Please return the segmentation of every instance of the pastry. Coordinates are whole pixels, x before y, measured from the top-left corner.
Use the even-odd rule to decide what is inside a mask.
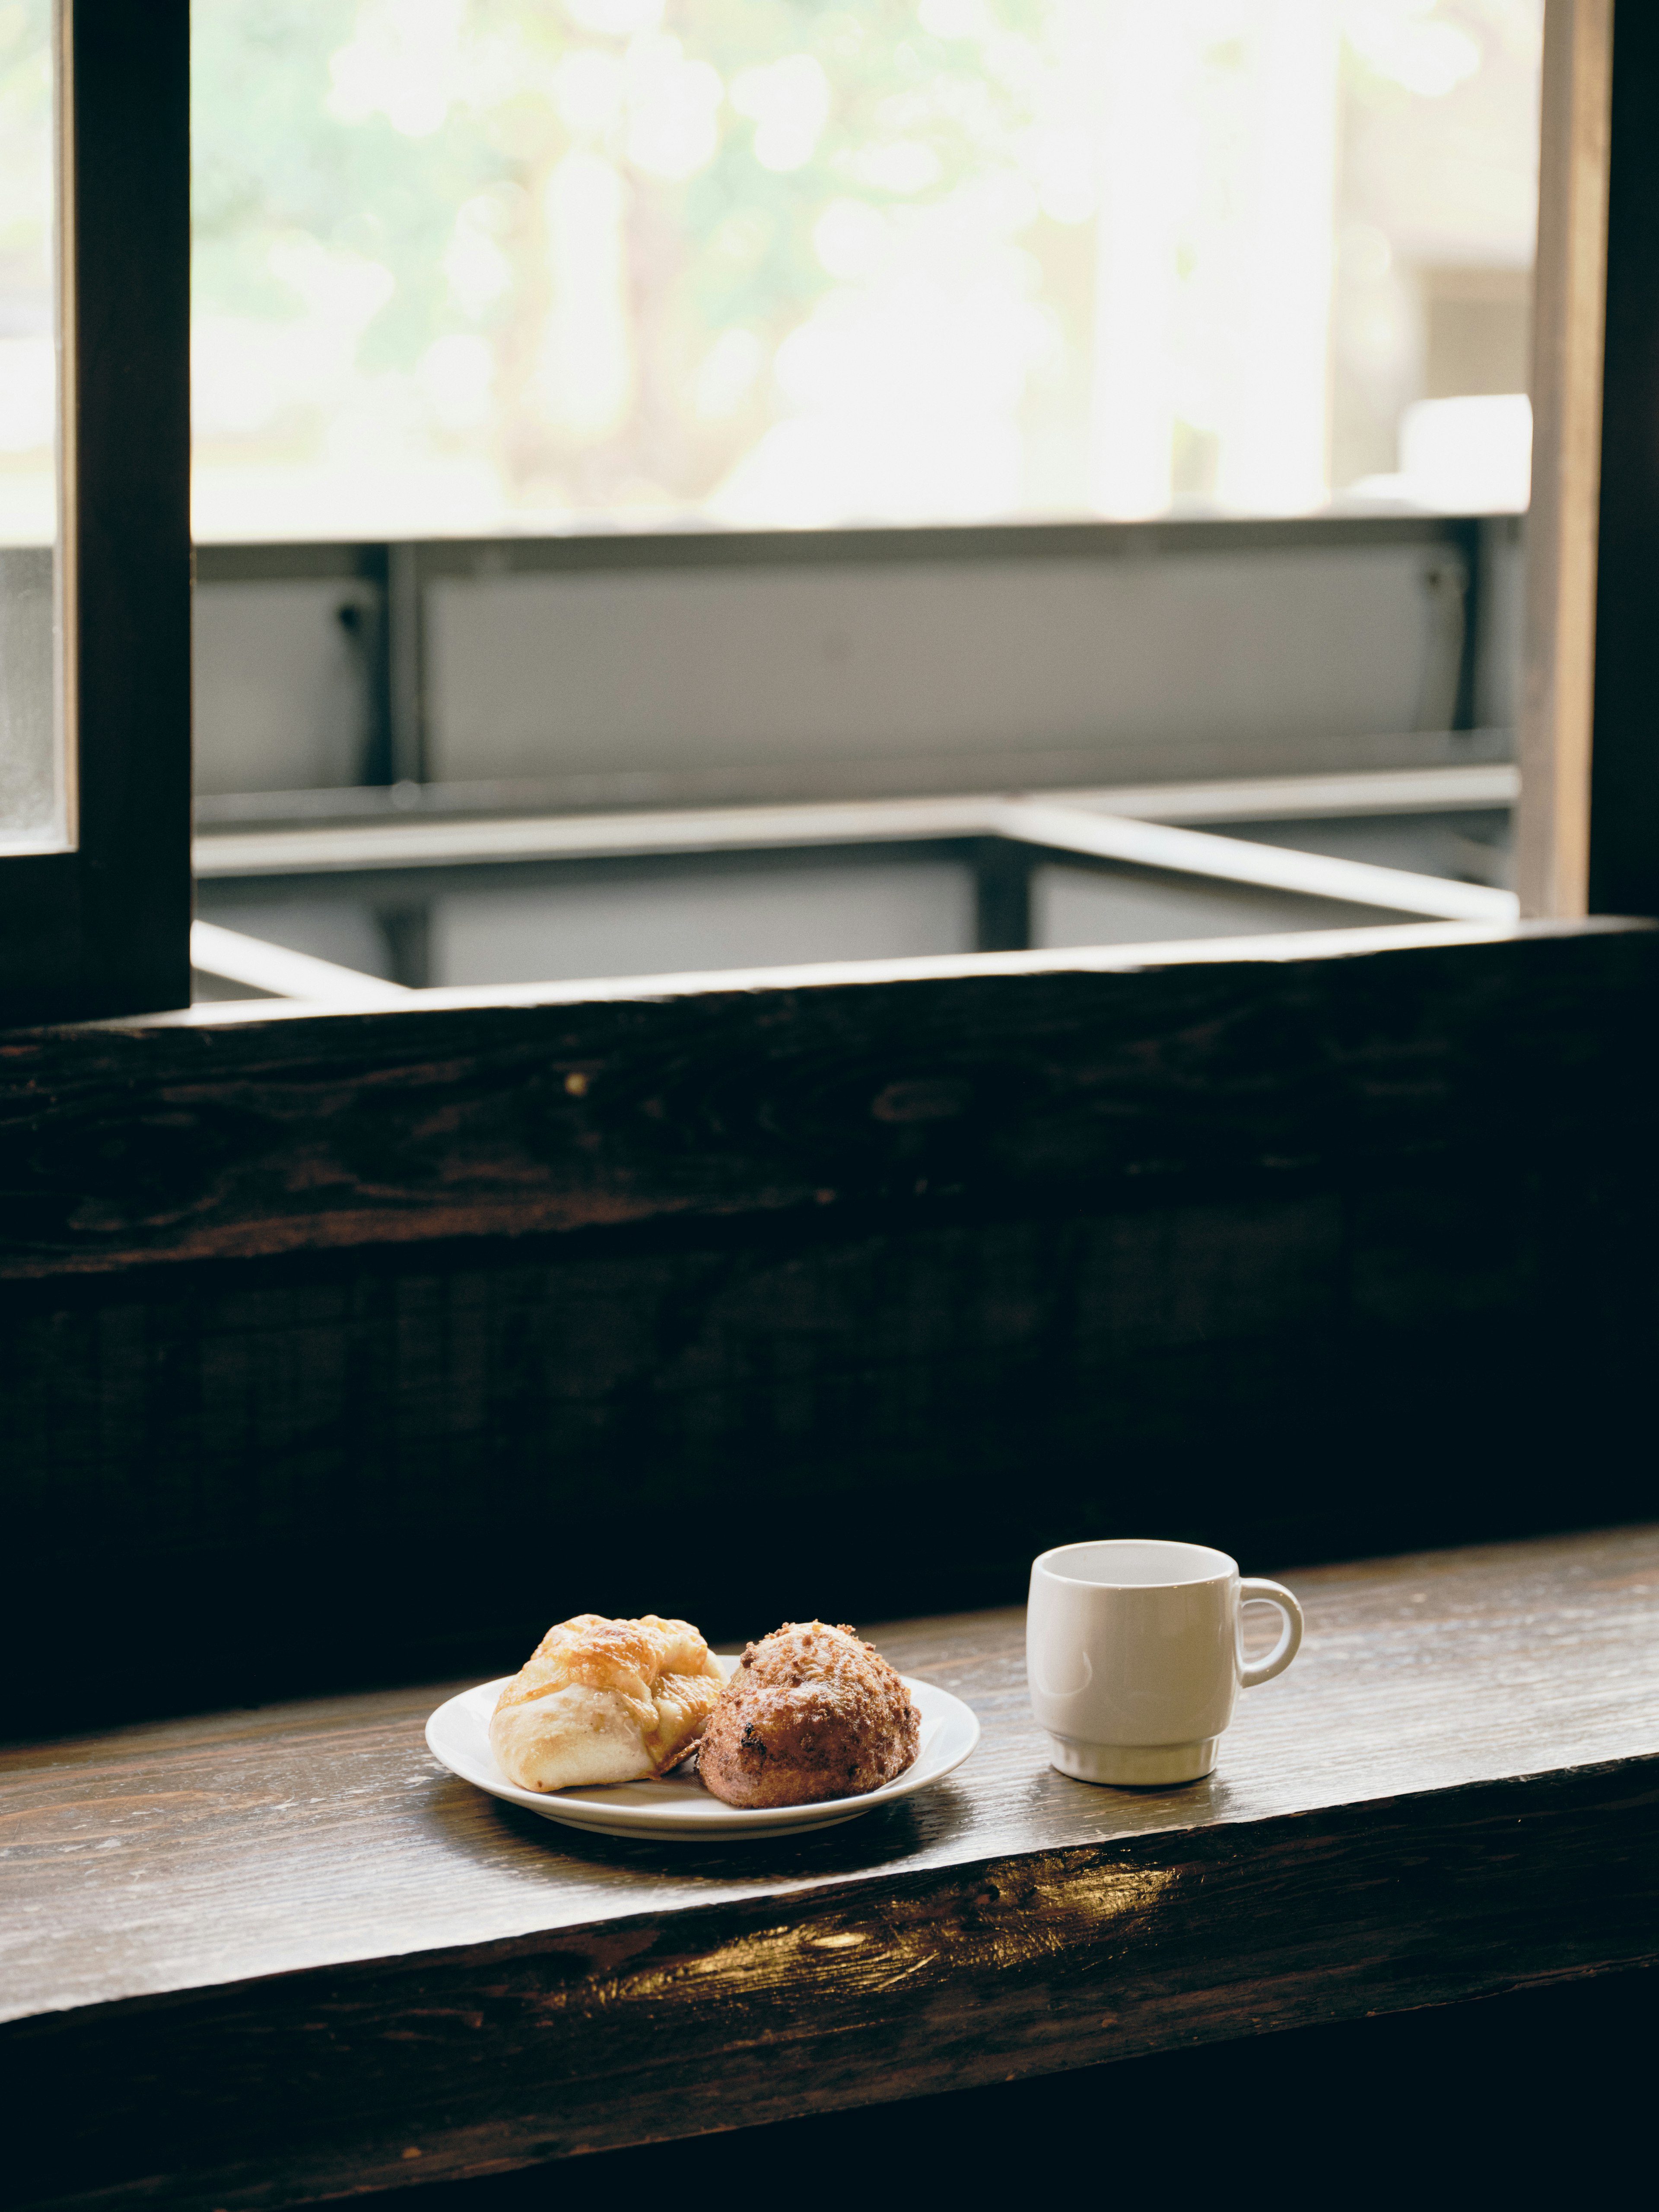
[[[547,1792],[574,1786],[617,1784],[659,1775],[685,1758],[693,1748],[721,1691],[725,1674],[697,1629],[684,1620],[647,1615],[637,1620],[613,1620],[586,1613],[551,1627],[530,1660],[502,1692],[489,1723],[489,1741],[497,1762],[511,1781],[521,1788]]]
[[[724,1802],[738,1807],[780,1807],[865,1794],[896,1778],[914,1763],[920,1747],[920,1717],[898,1674],[854,1630],[815,1621],[787,1625],[747,1649],[709,1718],[699,1753],[699,1771],[705,1786]]]

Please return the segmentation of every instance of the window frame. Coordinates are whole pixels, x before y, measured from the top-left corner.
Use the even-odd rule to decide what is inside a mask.
[[[0,859],[0,1024],[10,1026],[184,1005],[189,997],[191,738],[188,0],[57,0],[54,29],[58,129],[59,409],[58,667],[71,847],[62,851]]]
[[[78,822],[75,850],[0,861],[0,1023],[9,1027],[167,1009],[189,1002],[190,846],[189,0],[58,0],[63,494],[59,559],[69,763]],[[1545,40],[1540,249],[1534,320],[1534,480],[1522,744],[1522,912],[1540,918],[1659,906],[1658,769],[1649,765],[1640,634],[1650,516],[1659,510],[1659,454],[1626,465],[1654,342],[1642,305],[1642,219],[1659,179],[1638,129],[1620,131],[1608,278],[1611,117],[1638,114],[1658,66],[1627,9],[1625,70],[1614,91],[1612,0],[1548,0]],[[1619,465],[1604,471],[1615,493],[1602,510],[1598,460],[1604,444]],[[388,654],[388,722],[399,685],[396,654]],[[1601,344],[1603,299],[1615,306]]]

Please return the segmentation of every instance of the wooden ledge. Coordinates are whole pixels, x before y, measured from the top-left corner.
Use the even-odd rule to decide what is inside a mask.
[[[1018,1611],[906,1624],[878,1632],[894,1660],[968,1698],[986,1730],[973,1760],[937,1788],[815,1839],[706,1851],[586,1838],[486,1798],[434,1767],[420,1731],[445,1685],[153,1725],[0,1754],[5,1966],[0,2058],[18,2116],[0,2194],[6,2204],[264,2208],[1060,2069],[1198,2041],[1432,2003],[1649,1960],[1659,1948],[1653,1899],[1659,1864],[1659,1528],[1292,1573],[1309,1619],[1302,1658],[1282,1680],[1244,1697],[1214,1778],[1168,1794],[1097,1790],[1054,1772],[1025,1708]],[[49,2126],[67,2079],[98,2083],[70,2131]]]

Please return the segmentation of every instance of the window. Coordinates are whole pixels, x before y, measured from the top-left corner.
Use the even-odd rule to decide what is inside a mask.
[[[206,539],[368,538],[714,526],[761,528],[1317,510],[1330,500],[1492,512],[1526,504],[1526,331],[1535,198],[1539,0],[915,0],[836,8],[781,0],[216,0],[195,27],[197,531]]]
[[[6,755],[0,859],[0,1001],[9,1021],[70,1017],[180,1003],[188,987],[190,684],[187,390],[182,372],[187,328],[186,9],[175,0],[137,10],[112,0],[62,0],[4,11],[4,161],[10,199],[3,239],[9,330],[0,356],[6,407],[0,505],[13,536],[36,540],[0,551],[0,708]]]
[[[859,139],[836,137],[843,107],[856,123],[856,41],[820,11],[775,10],[763,38],[747,16],[725,18],[687,4],[670,20],[659,9],[608,13],[599,3],[562,10],[364,3],[331,11],[264,9],[256,17],[232,7],[208,12],[198,23],[204,60],[198,76],[208,127],[204,127],[201,181],[202,257],[198,280],[204,414],[201,478],[204,488],[221,462],[231,465],[222,452],[215,458],[212,349],[241,331],[263,334],[262,358],[272,374],[285,362],[333,363],[329,378],[276,387],[251,378],[246,385],[240,465],[251,501],[260,477],[269,489],[287,471],[307,465],[308,450],[342,460],[339,482],[361,491],[360,447],[373,452],[365,405],[378,396],[381,427],[396,447],[398,467],[418,490],[423,465],[417,452],[465,459],[468,436],[494,440],[498,455],[520,449],[519,416],[496,409],[469,430],[457,421],[447,426],[429,407],[424,416],[414,402],[425,362],[451,339],[468,335],[453,327],[438,327],[461,312],[461,294],[452,281],[462,232],[477,227],[480,147],[493,145],[497,181],[506,199],[521,210],[534,203],[544,282],[535,320],[544,366],[566,313],[560,302],[576,279],[560,275],[548,210],[558,199],[552,179],[577,157],[611,168],[628,187],[617,205],[625,204],[626,222],[617,234],[631,270],[637,258],[635,217],[649,203],[662,211],[667,202],[652,202],[654,189],[671,186],[675,221],[663,220],[652,282],[635,285],[629,295],[629,313],[666,313],[662,301],[681,301],[697,295],[696,273],[708,240],[701,218],[691,220],[700,189],[731,169],[740,213],[783,184],[802,194],[795,244],[807,258],[790,264],[800,281],[786,305],[796,319],[786,329],[775,300],[767,309],[773,367],[766,389],[774,414],[750,421],[759,448],[792,422],[808,418],[775,413],[793,404],[775,364],[798,334],[817,330],[820,318],[853,313],[843,296],[864,281],[838,270],[833,249],[827,260],[819,235],[827,215],[857,198],[854,184],[896,239],[930,209],[954,207],[962,195],[980,207],[989,168],[969,163],[957,173],[939,152],[939,176],[905,191],[897,168],[859,169]],[[76,187],[64,200],[61,258],[70,279],[64,290],[64,419],[76,424],[63,458],[62,547],[57,562],[60,609],[58,689],[61,720],[64,794],[79,791],[74,851],[13,854],[4,871],[9,975],[25,994],[9,1001],[18,1011],[94,1011],[103,1006],[155,1004],[177,993],[180,971],[176,950],[164,954],[153,948],[176,945],[185,899],[179,808],[185,689],[180,651],[183,546],[178,442],[181,392],[178,372],[181,301],[178,191],[182,135],[177,103],[181,79],[176,44],[182,11],[125,33],[126,47],[116,27],[121,18],[94,0],[58,11],[60,49],[75,65],[58,73],[70,123],[65,158]],[[1255,222],[1265,203],[1263,178],[1277,172],[1281,136],[1263,125],[1316,48],[1330,65],[1321,80],[1331,100],[1297,111],[1314,115],[1329,154],[1330,188],[1321,201],[1322,234],[1337,259],[1327,263],[1321,343],[1332,371],[1316,415],[1328,460],[1322,488],[1334,482],[1344,495],[1400,504],[1423,489],[1404,417],[1395,420],[1397,461],[1407,466],[1363,468],[1336,456],[1344,409],[1353,415],[1349,341],[1364,319],[1346,321],[1343,256],[1358,238],[1360,264],[1398,277],[1410,246],[1419,264],[1413,278],[1414,388],[1423,407],[1463,401],[1509,401],[1518,396],[1492,388],[1515,380],[1515,317],[1528,252],[1524,221],[1516,228],[1516,178],[1524,178],[1531,159],[1528,133],[1514,118],[1525,113],[1516,88],[1530,83],[1537,11],[1472,5],[1424,9],[1341,9],[1292,3],[1170,12],[1158,51],[1188,103],[1209,100],[1211,113],[1238,126],[1215,134],[1236,189],[1218,201],[1234,205],[1239,223]],[[1000,86],[995,96],[1025,104],[1018,114],[1025,118],[1018,131],[1007,124],[996,156],[1006,181],[1021,162],[1036,163],[1025,182],[1035,189],[1065,134],[1044,103],[1061,99],[1064,82],[1087,80],[1092,98],[1120,82],[1107,64],[1126,71],[1133,64],[1134,82],[1158,78],[1138,40],[1147,34],[1144,10],[1033,9],[1019,17],[927,6],[915,14],[915,38],[907,44],[894,26],[876,80],[890,88],[908,72],[921,88],[908,109],[879,102],[871,110],[868,140],[880,149],[921,141],[919,115],[943,143],[961,118],[952,102],[964,85]],[[421,591],[423,563],[441,588],[453,578],[479,598],[493,571],[514,580],[521,563],[516,552],[499,560],[489,545],[455,549],[457,565],[434,547],[415,552],[397,544],[342,552],[342,573],[356,586],[328,615],[341,652],[356,653],[374,708],[385,704],[363,754],[392,781],[389,796],[395,811],[400,745],[416,765],[416,803],[425,805],[433,763],[433,739],[450,744],[453,732],[425,720],[434,695],[428,681],[444,616],[437,605],[442,589]],[[1187,343],[1205,319],[1194,311],[1182,324],[1176,292],[1190,307],[1226,258],[1194,246],[1188,253],[1178,224],[1160,230],[1158,281],[1171,304],[1168,316],[1156,317],[1158,377],[1142,362],[1136,373],[1158,404],[1152,416],[1170,427],[1168,504],[1185,499],[1219,498],[1226,485],[1245,483],[1249,471],[1226,459],[1218,429],[1215,477],[1208,492],[1178,487],[1179,454],[1186,434],[1202,429],[1200,410],[1180,396],[1194,363],[1219,362],[1236,378],[1260,369],[1249,347],[1231,330],[1224,345]],[[1426,148],[1425,116],[1462,113],[1461,143],[1486,145],[1474,166],[1491,185],[1483,211],[1470,218],[1457,259],[1446,258],[1446,240],[1431,252],[1401,216],[1371,226],[1388,249],[1385,256],[1360,219],[1371,207],[1381,158],[1360,157],[1401,131]],[[1478,736],[1481,716],[1469,610],[1476,561],[1486,577],[1486,540],[1469,540],[1466,558],[1458,525],[1444,542],[1460,549],[1456,556],[1425,567],[1420,581],[1440,593],[1431,600],[1424,660],[1410,672],[1417,730],[1428,738]],[[606,490],[598,505],[574,505],[561,493],[561,534],[544,539],[521,532],[494,543],[533,550],[528,568],[561,567],[556,553],[544,560],[535,547],[568,544],[571,518],[605,520],[611,544],[630,543],[629,533],[615,526],[640,518],[663,520],[719,520],[691,478],[674,479],[666,504],[645,501],[635,513]],[[680,90],[690,81],[704,88],[699,97],[714,117],[713,152],[704,143],[695,164],[683,148],[685,174],[664,176],[664,114],[638,88],[661,64]],[[1090,204],[1081,189],[1069,202],[1062,193],[1052,202],[1024,197],[1030,226],[1067,228],[1061,216],[1069,208],[1074,230],[1090,232],[1089,265],[1102,301],[1131,294],[1114,295],[1102,271],[1116,267],[1108,249],[1121,195],[1115,200],[1097,173]],[[1076,389],[1087,387],[1093,408],[1111,347],[1135,318],[1101,308],[1090,320],[1074,314],[1039,284],[1031,296],[1051,327],[1073,337],[1066,342],[1079,367]],[[799,23],[830,40],[811,80],[829,88],[817,105],[823,108],[811,134],[799,112],[787,149],[781,78],[763,75],[806,52],[781,38],[782,28]],[[857,572],[877,596],[901,597],[896,587],[910,553],[892,552],[902,537],[908,547],[922,542],[890,531],[871,533],[868,561],[854,533],[837,528],[833,561]],[[38,124],[43,95],[49,88],[39,64],[45,18],[38,9],[9,19],[24,89],[19,97],[36,118],[16,136],[19,149],[44,143]],[[417,900],[375,923],[388,940],[416,949],[424,938],[428,954],[388,955],[389,980],[433,980],[433,916]],[[692,404],[704,356],[690,342],[644,349],[637,330],[628,337],[629,360],[664,364],[665,405]],[[1075,487],[1098,483],[1079,457],[1103,452],[1102,424],[1134,422],[1133,410],[1073,412],[1067,500],[1082,500]],[[43,477],[40,436],[21,439],[7,494],[15,510],[51,517],[50,471]],[[497,274],[504,276],[495,310],[510,323],[530,266],[502,244],[518,234],[503,228],[497,238]],[[36,386],[40,356],[40,193],[23,207],[21,267],[33,269]],[[329,205],[378,226],[387,258],[371,283],[368,252],[325,222]],[[700,537],[726,549],[726,566],[768,566],[769,556],[745,550],[737,535],[653,531],[654,543],[685,544]],[[594,482],[617,485],[612,434],[633,438],[637,423],[618,418],[580,451],[605,461]],[[1030,522],[1016,519],[1050,509],[1019,504],[1024,491],[1002,495],[994,513],[1015,518],[1006,541],[1012,552],[1036,543]],[[141,130],[132,100],[123,101],[108,89],[121,70],[124,90],[166,81],[167,97],[152,104]],[[529,123],[520,114],[515,139],[500,96],[506,76],[532,87]],[[982,880],[972,894],[981,918],[972,940],[981,945],[1008,941],[1000,923],[994,931],[980,926],[1003,894],[988,892]],[[1002,266],[990,231],[975,232],[963,266]],[[544,165],[541,198],[506,172],[530,160],[532,138]],[[273,198],[271,149],[286,144],[294,155],[292,172],[280,179],[292,203]],[[174,228],[150,222],[141,240],[134,230],[131,207],[172,207]],[[1083,36],[1079,23],[1093,23],[1100,36],[1088,51],[1100,64],[1092,76],[1067,43]],[[1208,819],[1237,836],[1242,823],[1266,819],[1258,805],[1235,815],[1211,811]],[[432,57],[448,57],[445,84],[461,88],[465,100],[432,95]],[[26,659],[8,665],[7,697],[21,714]],[[80,168],[93,137],[88,118],[108,124],[92,171],[82,179]],[[719,317],[699,326],[712,354],[737,325]],[[472,337],[493,347],[495,329],[480,290],[474,291],[480,325]],[[1289,372],[1304,356],[1292,314],[1284,349],[1283,365]],[[1477,748],[1442,762],[1446,766],[1502,766]],[[331,301],[358,319],[349,330],[342,324],[323,344]],[[1157,526],[1180,533],[1234,526],[1224,522],[1168,521]],[[787,544],[808,552],[807,532],[748,541],[750,546]],[[416,171],[443,186],[428,205],[412,190]],[[1261,507],[1294,504],[1283,486],[1251,495]],[[546,66],[538,76],[528,65],[530,32],[543,40]],[[1271,416],[1265,386],[1244,412],[1253,424]],[[295,271],[309,270],[319,284],[329,270],[334,290],[296,288]],[[387,196],[374,162],[386,158],[402,183]],[[467,782],[469,764],[462,752],[452,753],[449,784]],[[539,515],[544,526],[553,510],[530,503],[511,510],[517,522]],[[1475,126],[1482,112],[1508,118],[1482,141]],[[1419,519],[1385,515],[1352,520],[1381,527],[1398,520],[1416,530]],[[10,549],[34,556],[35,604],[40,602],[40,557],[48,545]],[[496,469],[497,517],[507,514],[506,477]],[[578,760],[567,778],[566,802],[589,768]],[[101,347],[96,379],[87,374],[90,335]],[[1285,46],[1286,27],[1318,33],[1318,38]],[[1038,885],[1035,907],[1054,908],[1053,885]],[[465,940],[452,914],[441,931],[455,944]],[[995,567],[1000,521],[987,526],[994,542],[985,567]],[[1456,872],[1491,873],[1488,864],[1464,860]],[[593,101],[582,107],[571,87],[586,84]],[[953,556],[963,543],[960,521],[950,525]],[[1303,278],[1318,259],[1291,257]],[[1285,847],[1305,842],[1294,828],[1277,841]],[[748,466],[751,447],[732,458],[731,470]],[[585,362],[604,353],[585,341],[579,349]],[[7,602],[15,611],[27,603],[27,592],[15,590]],[[1286,526],[1313,530],[1325,527],[1323,517]],[[349,158],[355,146],[367,163],[358,175]],[[352,790],[362,777],[339,777],[335,788]],[[801,87],[811,72],[796,69],[787,82]],[[958,884],[946,902],[966,912]],[[1123,119],[1125,143],[1133,143],[1134,118]],[[1304,502],[1314,481],[1304,473],[1297,499]],[[368,315],[358,313],[372,292],[379,304]],[[306,229],[301,216],[313,214],[322,228]],[[1420,703],[1431,694],[1442,703],[1436,714]],[[236,98],[216,98],[216,85],[228,87]],[[452,964],[443,980],[467,981]],[[799,525],[805,509],[794,509],[785,519]],[[216,799],[237,800],[236,789],[214,794]],[[958,452],[974,450],[974,441],[957,439]],[[707,773],[708,763],[692,759],[695,774]],[[421,268],[432,278],[424,291],[417,281]],[[963,933],[960,914],[950,924],[957,937]],[[1467,438],[1456,447],[1465,458],[1474,449]],[[318,197],[319,179],[336,191]],[[459,604],[466,591],[449,592],[451,604]],[[224,869],[208,870],[210,879],[224,880]],[[295,57],[311,71],[294,76]],[[114,106],[101,113],[97,103],[114,98]],[[636,398],[643,389],[635,379],[627,390]],[[27,979],[49,974],[38,990]],[[1249,283],[1235,282],[1239,295],[1251,291]],[[398,611],[412,609],[413,621],[399,620]],[[42,633],[36,620],[36,668]],[[1100,526],[1058,524],[1060,531]],[[635,130],[639,112],[653,119]],[[1291,807],[1284,818],[1294,823],[1299,810]],[[1250,528],[1279,528],[1275,523],[1252,523]],[[428,207],[417,222],[410,210]],[[1201,544],[1199,536],[1185,538],[1188,548]],[[1481,804],[1498,798],[1482,789]],[[25,523],[15,524],[16,535],[27,535]],[[1239,179],[1255,179],[1246,192]]]
[[[1504,514],[1526,500],[1526,324],[1535,197],[1538,6],[1242,0],[1161,8],[946,0],[840,11],[775,0],[365,0],[292,7],[226,3],[195,27],[198,719],[204,915],[397,981],[455,984],[793,957],[919,953],[1328,921],[1328,907],[1046,861],[1012,900],[955,851],[851,850],[643,859],[621,828],[610,860],[410,866],[372,873],[277,855],[278,825],[402,809],[483,815],[1066,788],[1132,806],[1147,787],[1280,774],[1456,769],[1383,814],[1372,790],[1285,793],[1289,823],[1250,808],[1255,836],[1481,884],[1504,906],[1520,559],[1514,525],[1422,524],[1412,508]]]

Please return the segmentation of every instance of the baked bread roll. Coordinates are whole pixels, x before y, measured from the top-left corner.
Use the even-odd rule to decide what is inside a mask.
[[[684,1620],[650,1616],[617,1620],[587,1613],[553,1626],[518,1675],[503,1689],[489,1727],[491,1748],[504,1773],[520,1788],[545,1792],[580,1785],[618,1784],[661,1774],[684,1759],[695,1745],[724,1685],[724,1674],[697,1629]]]
[[[748,1647],[710,1717],[699,1753],[699,1773],[708,1790],[729,1805],[756,1808],[800,1804],[866,1793],[896,1778],[916,1759],[920,1744],[920,1717],[896,1672],[853,1628],[814,1622],[788,1625]]]

